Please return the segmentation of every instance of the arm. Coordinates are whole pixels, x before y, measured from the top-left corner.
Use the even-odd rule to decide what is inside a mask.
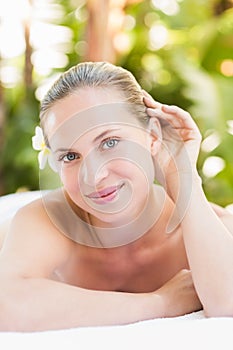
[[[161,317],[173,317],[200,310],[200,303],[193,287],[191,275],[189,271],[182,271],[155,293],[133,293],[102,291],[88,290],[42,278],[34,278],[26,279],[18,277],[4,278],[0,277],[4,286],[1,290],[0,296],[1,300],[0,327],[0,331],[37,331],[90,326],[121,325]]]
[[[159,295],[153,295],[110,292],[104,292],[84,289],[43,278],[33,278],[27,279],[16,277],[10,280],[1,278],[1,283],[5,284],[1,291],[1,298],[0,329],[10,331],[38,331],[52,329],[62,329],[83,326],[98,326],[130,323],[163,315],[162,303]]]
[[[0,294],[0,330],[15,331],[36,331],[50,329],[61,329],[82,326],[93,326],[123,324],[164,316],[177,316],[200,309],[200,304],[193,286],[191,275],[189,271],[182,271],[158,291],[151,293],[126,293],[89,290],[51,280],[50,276],[56,267],[64,263],[75,248],[75,244],[55,230],[52,226],[48,226],[45,217],[46,213],[35,213],[33,204],[21,210],[15,217],[11,230],[0,255],[0,281],[1,285]],[[31,218],[25,224],[25,217]]]
[[[200,133],[196,125],[188,113],[175,106],[166,106],[159,104],[147,97],[145,101],[148,108],[148,113],[152,118],[155,117],[167,123],[169,132],[165,129],[164,137],[160,151],[160,156],[156,155],[156,165],[164,176],[162,180],[163,184],[169,195],[174,201],[176,208],[171,225],[171,231],[177,224],[181,224],[185,246],[196,290],[207,315],[212,316],[233,316],[233,237],[231,233],[233,232],[233,218],[230,214],[226,217],[219,218],[206,198],[201,184],[201,180],[196,169],[196,165],[201,139]]]
[[[207,200],[203,191],[198,175],[192,182],[192,191],[189,204],[181,224],[183,232],[184,241],[190,265],[195,286],[207,316],[233,316],[233,238],[232,234],[233,230],[233,216],[229,214],[220,219],[216,214],[210,204]],[[182,178],[181,181],[187,181]]]

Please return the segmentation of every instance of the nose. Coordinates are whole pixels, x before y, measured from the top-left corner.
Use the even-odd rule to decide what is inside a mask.
[[[81,171],[80,173],[82,181],[87,185],[91,186],[95,186],[99,184],[101,181],[107,177],[109,172],[108,170],[107,163],[93,155],[89,154],[83,161],[81,167]]]

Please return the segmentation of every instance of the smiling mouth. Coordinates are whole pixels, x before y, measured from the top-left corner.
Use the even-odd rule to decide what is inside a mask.
[[[123,184],[116,186],[112,186],[99,191],[90,193],[91,194],[86,195],[86,197],[96,202],[108,202],[113,200],[117,195],[120,190],[124,185],[125,184]]]

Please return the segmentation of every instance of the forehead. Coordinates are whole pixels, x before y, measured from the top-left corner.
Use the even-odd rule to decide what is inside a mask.
[[[80,112],[87,110],[95,106],[99,106],[104,104],[108,104],[120,102],[123,102],[123,95],[115,88],[110,88],[106,89],[101,87],[87,87],[76,90],[71,94],[61,99],[54,103],[47,113],[45,117],[46,118],[45,125],[47,134],[54,130],[54,128],[57,128],[67,120]]]
[[[68,118],[66,118],[55,127],[50,129],[48,136],[49,142],[52,150],[59,148],[70,148],[74,144],[82,137],[82,141],[87,134],[88,136],[95,136],[107,129],[113,129],[119,126],[121,129],[132,128],[142,128],[135,114],[129,109],[133,107],[127,103],[116,102],[116,103],[97,105],[88,109],[83,110]]]

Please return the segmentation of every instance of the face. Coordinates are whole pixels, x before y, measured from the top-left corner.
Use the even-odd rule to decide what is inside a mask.
[[[59,174],[65,190],[75,205],[81,208],[102,222],[117,225],[121,225],[137,217],[143,209],[147,202],[150,194],[154,178],[154,171],[151,150],[153,140],[149,132],[142,125],[127,104],[122,102],[122,95],[114,90],[110,92],[103,89],[90,88],[81,90],[55,104],[46,117],[45,129],[58,168]]]

